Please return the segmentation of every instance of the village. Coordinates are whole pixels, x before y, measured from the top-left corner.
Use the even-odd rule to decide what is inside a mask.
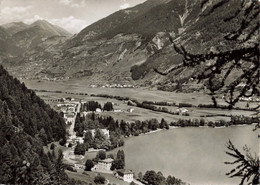
[[[180,103],[172,101],[167,102],[145,101],[141,103],[132,98],[127,98],[120,96],[112,96],[104,94],[98,94],[100,95],[81,93],[75,94],[52,92],[46,93],[44,91],[42,97],[44,97],[46,101],[51,101],[53,108],[62,114],[67,126],[67,139],[63,149],[64,163],[70,165],[72,171],[66,171],[74,178],[80,177],[79,179],[100,177],[100,175],[105,178],[104,184],[143,184],[146,182],[140,180],[138,172],[134,167],[129,168],[127,164],[126,169],[117,169],[111,168],[116,159],[116,151],[104,145],[94,146],[97,142],[95,140],[97,133],[101,133],[105,139],[105,143],[110,143],[111,139],[111,133],[108,127],[98,128],[89,128],[85,129],[79,135],[79,132],[75,130],[76,119],[89,117],[88,119],[94,115],[99,118],[113,117],[116,121],[124,120],[130,125],[136,121],[133,120],[139,120],[144,121],[149,119],[152,114],[154,118],[157,115],[157,120],[164,118],[169,124],[170,129],[181,126],[182,125],[172,125],[168,120],[193,119],[200,119],[203,115],[203,119],[208,120],[215,120],[214,116],[208,116],[203,112],[203,108],[208,115],[210,110],[212,115],[218,115],[214,112],[222,110],[208,108],[204,108],[199,106],[195,107],[187,103]],[[88,145],[87,149],[83,149],[83,153],[75,153],[76,147],[86,145],[86,134],[90,132],[93,139],[94,145]],[[247,99],[242,96],[241,101],[243,101],[244,107],[247,103],[251,106],[259,101],[256,99]],[[89,170],[86,171],[86,162],[90,160],[94,163]],[[103,151],[108,154],[103,158],[97,158],[98,153],[102,152]],[[158,130],[151,130],[146,133],[138,133],[141,134],[148,134],[163,130],[158,127]],[[150,106],[157,107],[157,109],[151,109]],[[191,101],[196,101],[196,98],[191,98]],[[158,118],[157,112],[162,112]],[[109,108],[105,108],[105,105],[109,105]],[[100,89],[104,89],[103,87],[99,87]],[[228,119],[228,117],[224,117],[224,119]],[[133,133],[131,136],[135,136]]]
[[[92,113],[99,114],[105,111],[97,107],[95,111],[86,111],[82,109],[82,106],[88,102],[80,100],[75,100],[74,98],[68,97],[66,98],[62,98],[56,106],[56,110],[63,114],[63,117],[68,127],[68,137],[67,141],[65,145],[67,149],[63,152],[64,156],[64,160],[68,162],[71,165],[73,165],[73,169],[78,172],[84,172],[86,167],[84,163],[85,159],[84,155],[75,155],[74,151],[77,144],[84,144],[84,137],[76,136],[76,132],[74,130],[75,123],[77,114],[80,114],[80,116],[85,116]],[[108,156],[107,158],[98,160],[91,169],[91,171],[97,174],[106,174],[114,177],[127,183],[133,182],[136,184],[142,185],[143,184],[134,178],[134,173],[132,170],[128,169],[111,170],[112,164],[114,160]],[[95,153],[101,151],[107,151],[104,149],[99,149],[89,148],[85,153]],[[105,129],[100,129],[100,133],[101,131],[108,140],[110,137],[109,130]],[[90,129],[93,138],[96,133],[97,129]],[[121,112],[123,111],[115,108],[114,112]],[[133,112],[135,109],[131,108],[126,111]],[[108,185],[108,180],[107,183]]]

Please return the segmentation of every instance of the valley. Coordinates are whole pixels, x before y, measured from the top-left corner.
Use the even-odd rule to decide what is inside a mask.
[[[259,177],[260,86],[259,35],[260,2],[256,0],[241,1],[235,0],[110,0],[103,1],[81,0],[70,0],[48,1],[39,0],[15,1],[0,0],[1,9],[0,24],[0,184],[22,184],[84,185],[101,184],[112,185],[180,185],[257,184]],[[73,34],[64,29],[74,30]],[[16,20],[11,23],[6,20]]]
[[[228,179],[225,174],[230,168],[223,163],[231,158],[225,154],[225,144],[230,139],[239,148],[243,147],[243,143],[247,143],[247,146],[251,148],[252,152],[256,152],[255,147],[257,144],[257,133],[252,131],[255,125],[235,126],[226,127],[194,127],[186,128],[170,126],[170,130],[161,130],[153,131],[144,135],[134,136],[125,139],[125,145],[107,152],[107,154],[114,154],[119,150],[124,149],[126,157],[126,168],[134,170],[136,176],[140,171],[144,174],[146,170],[151,169],[162,172],[167,175],[173,174],[191,184],[237,184],[239,179]],[[56,82],[50,81],[23,80],[26,85],[37,92],[37,94],[55,109],[57,104],[58,99],[69,97],[73,98],[77,101],[87,102],[88,101],[96,101],[103,105],[107,102],[112,102],[114,106],[114,111],[95,113],[101,116],[108,117],[110,116],[119,121],[122,120],[132,123],[138,120],[143,121],[154,118],[158,120],[164,119],[169,123],[176,122],[180,119],[202,120],[216,122],[223,120],[230,121],[232,115],[253,117],[257,111],[241,110],[228,110],[196,107],[200,104],[212,104],[211,97],[201,93],[180,93],[160,91],[147,87],[123,88],[112,88],[92,87],[84,81],[72,81],[74,80]],[[99,94],[126,97],[140,101],[154,101],[160,102],[164,101],[177,103],[175,106],[163,106],[174,112],[178,109],[180,103],[190,102],[194,107],[187,107],[189,116],[167,114],[129,105],[128,106],[127,101],[102,97],[94,96]],[[95,158],[97,151],[86,152],[84,156],[77,156],[72,160],[74,146],[72,149],[64,148],[65,161],[69,164],[80,164],[84,165],[86,160]],[[68,172],[69,176],[84,180],[85,176],[80,169],[77,173]],[[113,182],[121,184],[112,176],[103,174]],[[239,102],[236,107],[246,108],[246,102]],[[249,107],[257,106],[257,102],[249,102]],[[197,167],[201,165],[206,167],[197,172]],[[220,114],[231,115],[229,116],[216,116]],[[215,149],[208,150],[213,144]],[[225,104],[223,100],[219,98],[220,103]],[[212,115],[208,117],[202,117],[206,115]],[[128,111],[133,108],[132,112]],[[184,165],[182,161],[186,161]]]

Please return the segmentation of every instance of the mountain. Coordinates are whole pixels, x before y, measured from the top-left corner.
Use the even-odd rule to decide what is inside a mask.
[[[224,35],[236,30],[243,17],[237,17],[237,19],[230,19],[240,8],[240,2],[236,0],[218,0],[214,1],[196,0],[149,0],[141,4],[134,7],[118,11],[107,17],[85,28],[78,34],[67,40],[60,41],[56,44],[49,47],[33,48],[30,52],[26,52],[23,57],[16,61],[16,65],[10,69],[15,76],[19,76],[33,78],[42,78],[46,76],[57,79],[72,78],[83,79],[92,84],[119,83],[127,84],[131,83],[145,85],[162,84],[174,82],[179,83],[188,82],[191,77],[203,69],[203,67],[191,68],[184,68],[177,71],[166,77],[155,73],[153,69],[155,68],[161,71],[166,71],[175,66],[180,64],[183,60],[182,56],[175,51],[171,42],[182,44],[189,51],[193,53],[204,53],[213,50],[225,50],[236,45],[235,43],[225,41]]]
[[[22,22],[11,22],[13,23],[9,23],[1,25],[1,27],[3,27],[10,35],[14,35],[14,34],[23,30],[29,27],[30,26]]]
[[[16,45],[11,36],[7,30],[1,27],[0,28],[0,60],[1,62],[1,58],[9,57],[16,54],[20,54],[21,53],[21,49],[18,47]]]
[[[21,83],[15,78],[9,75],[7,71],[1,66],[0,67],[0,139],[0,184],[73,184],[64,172],[61,161],[62,155],[57,156],[53,153],[47,152],[44,151],[43,146],[46,146],[49,142],[58,141],[65,138],[66,130],[66,126],[63,118],[41,99],[36,95],[34,91],[27,89],[25,85]]]
[[[71,34],[65,30],[57,26],[51,24],[44,20],[39,20],[29,25],[25,24],[21,22],[17,22],[5,24],[0,26],[0,35],[1,33],[0,42],[0,50],[2,51],[0,54],[0,63],[6,66],[16,66],[15,62],[21,58],[29,55],[28,53],[35,49],[36,51],[43,46],[48,47],[51,45],[55,45],[58,42],[62,42],[72,36]]]
[[[30,25],[26,28],[12,35],[13,40],[15,40],[18,47],[25,48],[25,49],[32,48],[36,46],[40,43],[47,39],[47,38],[55,36],[70,36],[72,35],[63,29],[57,26],[55,26],[51,24],[44,20],[38,20]]]

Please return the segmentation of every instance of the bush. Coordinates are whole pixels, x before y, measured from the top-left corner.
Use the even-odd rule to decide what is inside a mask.
[[[77,172],[78,171],[72,168],[74,167],[68,166],[67,165],[66,170],[73,172]]]
[[[85,149],[85,144],[80,144],[78,143],[75,148],[74,150],[74,154],[81,155],[85,155],[86,147]]]
[[[59,143],[62,147],[63,146],[66,144],[66,138],[63,138],[63,139],[59,141]]]
[[[87,160],[85,164],[85,170],[87,171],[91,171],[91,168],[95,167],[94,166],[94,164],[92,160],[88,159]]]
[[[50,147],[51,150],[54,150],[56,146],[53,142]]]
[[[96,156],[96,160],[97,159],[100,160],[98,159],[102,160],[106,159],[106,152],[102,150],[98,151],[98,152]]]
[[[94,178],[94,182],[97,184],[104,184],[105,182],[105,177],[104,177],[99,174],[100,175],[98,175]]]
[[[111,102],[108,102],[104,104],[103,110],[108,111],[113,111],[114,110],[113,105]]]

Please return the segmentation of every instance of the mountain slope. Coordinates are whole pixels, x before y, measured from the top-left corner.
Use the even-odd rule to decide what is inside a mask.
[[[1,58],[3,58],[11,56],[16,54],[20,54],[21,53],[21,49],[18,47],[17,47],[10,34],[5,29],[0,26],[0,64],[1,62]]]
[[[40,43],[47,39],[47,38],[55,36],[71,36],[71,34],[59,27],[55,26],[51,24],[46,21],[42,20],[39,20],[30,25],[26,28],[16,33],[12,36],[12,39],[16,41],[16,45],[20,47],[25,49],[32,48],[36,46]]]
[[[188,82],[190,78],[198,72],[204,69],[203,66],[196,68],[185,68],[179,70],[167,77],[162,76],[154,72],[154,67],[160,71],[166,71],[182,62],[182,56],[176,53],[172,45],[172,40],[176,43],[184,46],[190,52],[195,53],[203,53],[216,50],[224,50],[237,44],[225,41],[224,35],[235,30],[239,24],[243,17],[239,17],[236,19],[227,19],[231,16],[235,15],[240,6],[239,0],[222,0],[212,1],[190,0],[183,1],[177,0],[149,0],[132,8],[121,10],[83,29],[79,34],[66,41],[61,42],[51,46],[38,48],[26,53],[24,58],[21,58],[12,69],[13,74],[18,77],[22,70],[23,77],[38,78],[48,77],[57,79],[72,78],[82,78],[89,82],[102,85],[107,83],[140,84],[144,85],[173,82],[179,83]]]
[[[0,66],[0,138],[0,145],[1,149],[0,154],[0,183],[7,184],[71,184],[70,181],[64,172],[61,167],[61,155],[57,158],[51,154],[44,153],[43,146],[53,141],[57,141],[65,138],[65,123],[62,117],[41,100],[33,91],[28,89],[16,79],[11,76]]]
[[[9,23],[1,25],[1,27],[3,27],[10,35],[14,35],[16,33],[25,29],[29,27],[30,26],[22,22],[11,22],[13,23]]]

